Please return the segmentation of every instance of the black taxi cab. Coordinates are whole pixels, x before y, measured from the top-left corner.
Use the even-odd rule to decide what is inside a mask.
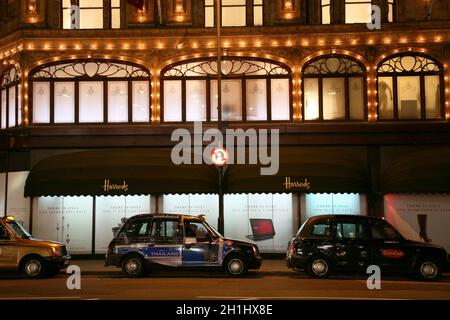
[[[224,237],[210,225],[206,222],[203,216],[196,216],[169,214],[145,214],[132,217],[126,221],[119,233],[110,243],[105,258],[106,266],[112,265],[121,268],[123,273],[129,276],[135,277],[144,275],[152,266],[159,265],[174,267],[217,267],[222,269],[231,276],[240,276],[246,274],[249,269],[259,269],[262,262],[257,246],[251,243],[227,238]]]
[[[341,270],[364,270],[371,265],[378,265],[382,272],[410,273],[424,280],[436,280],[440,277],[441,273],[450,271],[450,265],[447,252],[444,248],[436,245],[407,240],[391,225],[383,219],[364,216],[340,215],[323,215],[310,218],[301,226],[296,236],[290,241],[287,251],[287,261],[288,267],[305,272],[312,277],[321,278],[327,277],[331,272]]]

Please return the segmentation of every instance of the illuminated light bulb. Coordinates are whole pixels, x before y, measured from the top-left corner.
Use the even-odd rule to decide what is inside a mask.
[[[28,49],[31,49],[29,50],[33,49],[33,45],[31,44],[29,44],[28,47]]]
[[[76,50],[80,50],[81,48],[81,47],[78,43],[75,47]]]
[[[351,44],[352,42],[352,45],[355,45],[357,42],[357,40],[353,39],[355,40],[352,40]]]
[[[87,56],[89,59],[93,57],[90,55]]]

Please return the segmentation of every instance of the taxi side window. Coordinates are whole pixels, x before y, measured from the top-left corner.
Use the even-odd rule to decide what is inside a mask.
[[[340,240],[344,239],[348,240],[359,239],[368,239],[368,234],[367,230],[366,225],[362,223],[352,222],[338,221],[335,226],[334,230],[335,238]]]
[[[148,220],[136,220],[131,222],[126,226],[125,230],[125,234],[128,239],[137,240],[145,238],[147,238],[151,223],[150,222],[152,221]]]
[[[331,236],[330,223],[328,219],[326,220],[321,220],[317,221],[312,225],[311,230],[311,236],[314,238],[327,238]]]
[[[210,233],[204,224],[199,221],[192,221],[186,226],[185,227],[185,233],[187,237],[189,233],[188,230],[189,229],[193,236],[196,238],[197,242],[208,242],[212,237]]]
[[[150,233],[150,237],[157,243],[181,243],[183,239],[182,228],[180,229],[179,225],[179,221],[174,219],[154,219]]]
[[[400,240],[401,236],[397,233],[393,227],[386,223],[382,221],[373,221],[372,223],[371,221],[370,229],[371,235],[373,239],[384,240]]]
[[[10,237],[7,231],[4,227],[4,226],[0,224],[0,240],[9,240],[10,238]]]

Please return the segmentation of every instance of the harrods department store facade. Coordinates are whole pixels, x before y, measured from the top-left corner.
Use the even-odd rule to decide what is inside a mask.
[[[252,219],[270,219],[273,225],[273,237],[257,243],[263,252],[284,252],[287,242],[306,218],[323,213],[347,213],[385,217],[410,238],[420,240],[426,233],[435,242],[450,248],[450,238],[446,231],[450,222],[450,2],[435,0],[432,10],[425,0],[234,0],[222,0],[222,117],[224,127],[232,129],[280,129],[280,169],[275,176],[260,176],[259,166],[229,165],[223,177],[225,235],[245,239],[252,234]],[[0,0],[0,207],[3,214],[14,214],[35,236],[64,241],[72,254],[103,254],[111,238],[127,217],[143,212],[204,213],[213,225],[217,224],[219,201],[217,168],[205,165],[174,165],[170,160],[172,130],[183,128],[193,131],[193,122],[202,121],[203,130],[217,127],[218,109],[216,17],[213,0],[146,0],[142,11],[125,0]],[[381,8],[381,29],[370,30],[366,23],[371,19],[367,10],[373,4]],[[71,28],[71,5],[80,6],[80,24],[77,30]]]

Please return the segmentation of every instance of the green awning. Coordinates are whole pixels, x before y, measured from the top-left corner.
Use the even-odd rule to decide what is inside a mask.
[[[274,176],[264,176],[260,174],[261,165],[236,165],[228,167],[225,179],[227,193],[245,193],[249,192],[262,193],[293,192],[332,193],[363,193],[368,192],[369,186],[365,152],[357,148],[333,148],[311,147],[281,147],[280,152],[280,163],[278,173]]]
[[[170,159],[171,149],[107,149],[101,150],[68,153],[47,158],[39,162],[31,169],[25,185],[25,196],[71,196],[94,195],[128,195],[172,193],[217,193],[218,185],[218,175],[215,167],[203,165],[174,165]]]

